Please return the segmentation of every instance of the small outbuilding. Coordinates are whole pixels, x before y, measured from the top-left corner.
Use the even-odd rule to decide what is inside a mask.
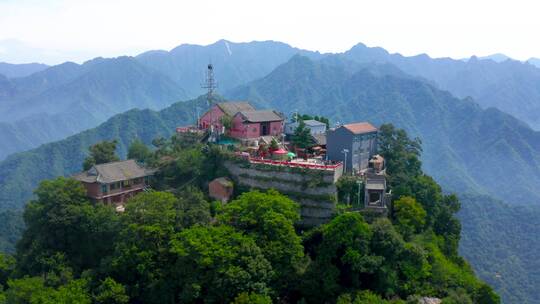
[[[225,202],[229,201],[233,193],[233,182],[229,178],[225,177],[220,177],[215,179],[209,183],[209,196],[214,199],[218,200],[225,203]]]

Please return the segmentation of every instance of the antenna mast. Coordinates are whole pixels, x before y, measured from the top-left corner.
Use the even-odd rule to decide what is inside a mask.
[[[209,63],[207,67],[205,83],[201,84],[201,88],[206,89],[207,89],[207,105],[211,107],[212,101],[212,99],[214,91],[217,87],[217,82],[215,81],[213,68],[213,64]]]
[[[210,133],[209,142],[213,142],[217,140],[217,136],[215,128],[215,124],[213,114],[211,107],[213,103],[213,94],[217,86],[217,82],[215,81],[213,68],[213,64],[209,63],[207,66],[206,77],[205,82],[200,87],[207,90],[207,105],[210,110]]]

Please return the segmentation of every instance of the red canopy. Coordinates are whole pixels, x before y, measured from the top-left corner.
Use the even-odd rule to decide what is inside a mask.
[[[286,154],[289,152],[281,148],[272,152],[274,154]]]

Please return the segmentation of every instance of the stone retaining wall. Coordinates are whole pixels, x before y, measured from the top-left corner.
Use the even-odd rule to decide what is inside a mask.
[[[231,162],[225,162],[225,167],[228,169],[236,183],[240,185],[256,189],[275,189],[289,196],[300,204],[302,221],[299,225],[310,227],[322,224],[328,221],[334,213],[337,194],[335,183],[341,175],[341,171],[306,169],[298,170],[276,166],[276,168],[268,167],[268,164],[263,167],[253,164]]]

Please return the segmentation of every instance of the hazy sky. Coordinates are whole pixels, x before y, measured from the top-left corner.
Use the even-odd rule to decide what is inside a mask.
[[[521,60],[540,56],[540,5],[532,1],[470,1],[408,0],[390,1],[382,0],[360,1],[289,1],[275,0],[268,1],[204,0],[180,1],[94,0],[90,1],[64,0],[0,0],[0,61],[24,62],[29,61],[56,63],[67,60],[82,61],[97,56],[111,57],[124,54],[133,55],[149,49],[170,49],[182,43],[207,44],[223,38],[236,42],[259,40],[279,40],[300,48],[330,52],[344,51],[359,42],[408,55],[426,53],[433,57],[463,58],[475,54],[481,56],[499,52]]]

